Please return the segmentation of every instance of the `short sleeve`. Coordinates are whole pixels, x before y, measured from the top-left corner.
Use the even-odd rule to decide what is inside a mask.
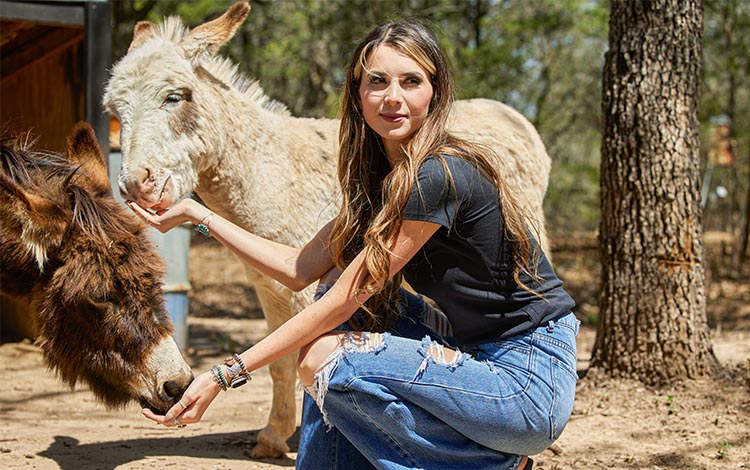
[[[418,171],[417,178],[403,212],[403,219],[408,220],[416,220],[437,223],[448,229],[452,226],[456,215],[456,203],[452,188],[453,186],[449,173],[441,159],[434,157],[430,157],[423,162]]]

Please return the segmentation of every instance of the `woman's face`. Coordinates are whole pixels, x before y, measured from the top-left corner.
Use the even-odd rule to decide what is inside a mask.
[[[407,142],[426,119],[433,94],[433,88],[429,73],[412,58],[387,45],[382,45],[373,50],[367,60],[360,81],[359,94],[365,121],[382,139],[388,158],[392,162],[401,157],[401,145]]]

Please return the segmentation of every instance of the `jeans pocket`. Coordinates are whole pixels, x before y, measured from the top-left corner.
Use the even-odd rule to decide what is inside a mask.
[[[523,393],[527,390],[534,374],[534,356],[529,337],[520,337],[514,340],[508,340],[480,345],[468,351],[477,362],[484,363],[497,377],[499,381],[505,383],[504,389],[509,392],[500,398],[505,399]]]
[[[545,355],[555,359],[554,368],[566,372],[576,380],[578,379],[577,370],[577,355],[575,347],[575,337],[572,338],[573,343],[557,337],[539,333],[534,333],[533,340],[536,348]]]

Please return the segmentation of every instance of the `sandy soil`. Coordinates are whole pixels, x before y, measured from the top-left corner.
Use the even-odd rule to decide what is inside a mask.
[[[270,469],[293,468],[297,444],[296,435],[289,440],[292,451],[283,459],[262,461],[249,459],[245,452],[251,447],[269,412],[272,382],[265,368],[257,373],[251,385],[231,392],[214,403],[201,423],[181,429],[164,429],[144,419],[136,405],[120,410],[105,410],[86,389],[68,389],[45,367],[39,351],[29,340],[0,344],[0,469],[219,469]],[[550,449],[534,457],[536,469],[731,469],[750,468],[750,284],[714,276],[709,286],[709,313],[714,350],[726,370],[714,379],[689,382],[655,390],[634,382],[584,379],[580,380],[574,414],[560,440]],[[265,327],[253,293],[238,262],[216,242],[194,238],[190,261],[192,287],[189,322],[189,345],[185,353],[189,363],[200,372],[222,359],[226,352],[254,344],[265,334]],[[569,238],[555,247],[555,261],[561,276],[580,304],[576,313],[584,323],[579,342],[580,371],[585,371],[596,331],[587,321],[596,315],[596,251],[592,238]]]

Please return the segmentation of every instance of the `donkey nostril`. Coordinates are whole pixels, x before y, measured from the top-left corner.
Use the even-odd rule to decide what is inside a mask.
[[[173,381],[168,381],[164,383],[164,390],[168,397],[172,399],[177,399],[183,394],[184,388],[180,386],[179,382]]]
[[[118,185],[123,198],[131,200],[138,200],[144,190],[144,184],[150,177],[150,170],[139,168],[134,170],[122,170],[118,178]]]
[[[194,378],[192,372],[188,372],[165,382],[163,385],[163,390],[166,398],[175,402],[183,395]]]

